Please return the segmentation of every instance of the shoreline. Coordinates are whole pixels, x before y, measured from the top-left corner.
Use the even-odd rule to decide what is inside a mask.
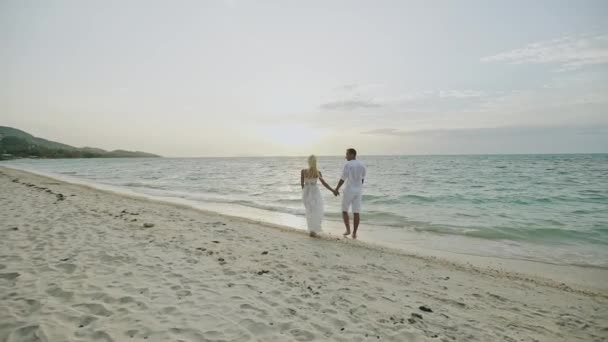
[[[496,269],[492,271],[442,258],[413,255],[353,240],[338,240],[330,236],[313,240],[297,230],[197,210],[181,205],[120,195],[7,168],[0,168],[0,229],[4,237],[0,242],[0,308],[0,340],[103,341],[231,340],[238,341],[368,341],[481,341],[504,340],[571,341],[602,341],[608,331],[608,297],[605,291],[596,292],[515,274]]]
[[[364,231],[360,240],[344,239],[341,234],[343,228],[340,222],[325,221],[324,228],[321,238],[351,243],[363,248],[370,248],[403,256],[434,260],[439,259],[445,262],[451,262],[454,267],[465,267],[473,269],[477,272],[508,273],[512,278],[522,280],[527,279],[550,286],[562,288],[566,287],[577,291],[608,295],[608,268],[592,265],[557,264],[544,261],[476,254],[472,252],[464,253],[418,246],[422,236],[427,235],[426,240],[441,238],[441,234],[426,233],[422,232],[410,233],[410,239],[396,243],[388,243],[388,239],[381,240],[367,237],[372,232]],[[178,198],[157,196],[141,193],[124,188],[63,176],[43,173],[4,165],[0,165],[0,170],[12,170],[43,178],[110,194],[129,198],[174,206],[213,215],[218,215],[243,222],[291,232],[306,232],[304,219],[294,221],[291,215],[279,213],[271,216],[263,210],[230,204],[204,203]],[[448,236],[452,240],[465,240],[464,248],[472,243],[487,244],[497,243],[498,241],[462,236]],[[239,216],[230,213],[235,207],[240,209]]]

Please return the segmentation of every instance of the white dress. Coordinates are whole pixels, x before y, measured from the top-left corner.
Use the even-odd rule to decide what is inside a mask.
[[[311,232],[318,233],[322,231],[321,225],[324,213],[324,206],[320,190],[317,182],[318,178],[304,178],[304,186],[302,194],[303,203],[306,210],[306,217],[308,230]]]

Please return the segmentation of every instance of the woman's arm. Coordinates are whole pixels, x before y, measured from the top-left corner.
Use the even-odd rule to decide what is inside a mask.
[[[304,186],[304,171],[302,168],[301,173],[301,187],[303,190]]]
[[[319,179],[320,181],[323,185],[325,187],[331,192],[335,195],[336,195],[336,191],[329,186],[325,181],[322,176],[321,172],[319,172]]]

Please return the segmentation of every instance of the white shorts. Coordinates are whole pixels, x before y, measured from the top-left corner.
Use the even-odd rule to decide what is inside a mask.
[[[342,211],[347,213],[352,206],[352,212],[355,213],[360,213],[361,210],[362,194],[361,192],[344,192],[342,196]]]

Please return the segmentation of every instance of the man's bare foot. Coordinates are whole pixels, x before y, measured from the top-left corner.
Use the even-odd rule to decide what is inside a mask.
[[[351,234],[351,232],[349,231],[345,231],[347,232],[343,233],[343,236],[347,236]]]
[[[352,239],[357,239],[357,235],[358,234],[354,233],[353,232]]]
[[[310,232],[309,235],[310,237],[314,237],[313,238],[318,236],[317,233],[313,232]]]

